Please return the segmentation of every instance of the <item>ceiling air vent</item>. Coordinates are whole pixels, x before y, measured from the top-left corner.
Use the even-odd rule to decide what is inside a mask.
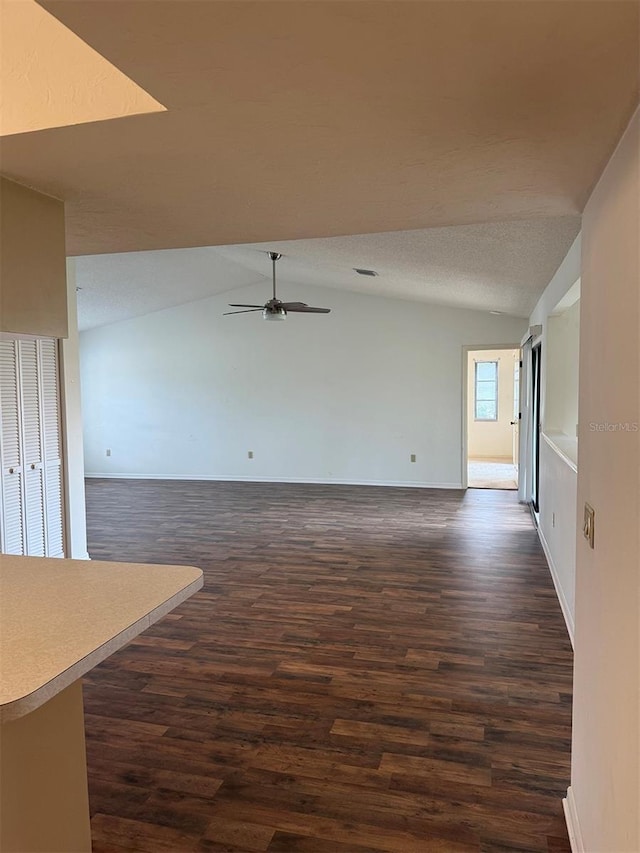
[[[354,267],[355,272],[356,272],[361,275],[366,276],[377,276],[378,274],[376,271],[367,269],[355,268]]]

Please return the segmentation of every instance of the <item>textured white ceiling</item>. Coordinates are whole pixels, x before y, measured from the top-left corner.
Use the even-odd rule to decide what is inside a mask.
[[[68,253],[75,255],[316,238],[578,214],[583,206],[638,101],[639,3],[614,0],[403,2],[279,2],[275,1],[148,2],[133,0],[39,0],[43,6],[96,51],[166,107],[167,111],[11,135],[0,142],[5,176],[65,200]]]
[[[496,310],[516,316],[527,317],[576,236],[580,225],[579,216],[497,223],[247,245],[87,256],[77,258],[77,274],[80,326],[85,329],[228,291],[230,302],[236,301],[233,291],[264,280],[264,299],[270,298],[271,265],[266,253],[270,249],[282,252],[283,258],[278,262],[277,275],[283,286],[278,295],[295,300],[295,284],[308,284],[480,310]],[[363,277],[354,272],[353,266],[377,270],[378,277]]]
[[[200,248],[85,256],[76,258],[76,284],[78,288],[78,317],[80,330],[111,323],[203,298],[225,291],[244,287],[262,280],[262,276],[248,268],[221,256],[214,248]]]
[[[581,218],[575,216],[528,220],[327,238],[220,247],[216,250],[223,256],[258,272],[271,269],[264,252],[271,249],[284,254],[277,267],[278,279],[284,282],[297,282],[337,288],[384,296],[476,309],[498,310],[516,316],[528,317],[540,294],[552,277],[579,231]],[[355,273],[354,267],[376,270],[378,277],[366,277]]]

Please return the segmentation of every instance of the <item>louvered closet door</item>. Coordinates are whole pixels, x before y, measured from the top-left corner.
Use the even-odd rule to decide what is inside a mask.
[[[18,341],[19,390],[21,397],[24,484],[24,523],[26,534],[26,553],[31,556],[46,556],[45,529],[45,509],[43,455],[43,432],[40,403],[40,377],[37,341]]]
[[[0,551],[7,554],[22,554],[26,552],[23,516],[22,445],[20,423],[20,407],[17,356],[17,342],[10,340],[0,340],[0,473],[2,506],[0,513]]]
[[[61,448],[60,417],[60,400],[58,372],[58,349],[56,340],[39,340],[38,343],[43,460],[46,554],[51,557],[64,556]]]
[[[57,342],[51,339],[19,340],[1,339],[0,344],[0,486],[2,501],[0,512],[0,550],[5,553],[38,556],[64,556],[60,412],[57,348]]]

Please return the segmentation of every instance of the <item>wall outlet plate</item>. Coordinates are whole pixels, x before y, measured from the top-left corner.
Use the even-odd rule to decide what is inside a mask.
[[[588,540],[590,548],[594,549],[595,521],[595,509],[585,502],[584,507],[583,536]]]

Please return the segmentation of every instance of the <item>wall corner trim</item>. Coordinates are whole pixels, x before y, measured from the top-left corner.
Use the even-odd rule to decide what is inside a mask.
[[[536,526],[539,539],[543,548],[555,589],[565,622],[570,641],[573,649],[575,649],[574,638],[574,621],[559,579],[559,575],[553,560],[550,549],[547,543],[542,530],[538,522]]]
[[[585,853],[585,848],[579,823],[575,799],[571,785],[567,790],[567,796],[562,802],[572,853]]]

